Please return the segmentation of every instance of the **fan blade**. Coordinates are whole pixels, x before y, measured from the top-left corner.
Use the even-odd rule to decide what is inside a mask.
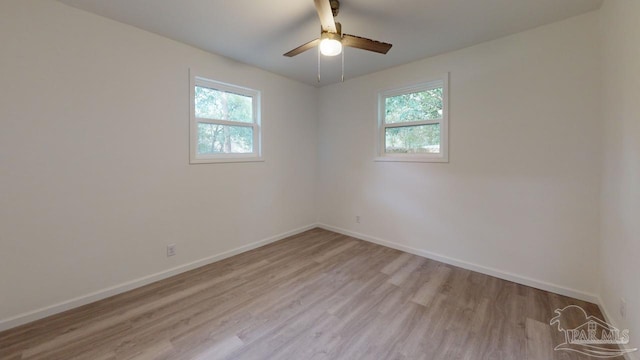
[[[385,54],[389,51],[392,46],[392,44],[377,41],[365,38],[347,34],[344,34],[342,40],[342,45],[361,49],[375,52]]]
[[[337,33],[337,31],[334,19],[333,14],[329,0],[314,0],[315,5],[321,24],[322,30],[328,32]]]
[[[318,46],[319,42],[320,44],[320,39],[315,39],[292,50],[284,54],[284,56],[291,57],[295,56],[312,48]]]

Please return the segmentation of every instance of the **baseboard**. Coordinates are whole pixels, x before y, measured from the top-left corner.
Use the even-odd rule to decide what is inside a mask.
[[[609,324],[619,329],[622,329],[617,324],[617,322],[610,315],[610,313],[604,303],[601,297],[599,295],[597,298],[597,303],[604,317],[604,321]],[[636,351],[637,352],[627,353],[623,355],[625,360],[636,360],[640,359],[640,353]],[[631,336],[634,336],[632,333]],[[637,333],[635,336],[637,337]]]
[[[320,223],[318,227],[331,231],[339,233],[373,243],[392,248],[458,267],[488,275],[498,278],[543,290],[562,295],[598,304],[598,296],[558,285],[538,280],[496,269],[464,261],[423,250],[403,245],[371,236],[336,227]]]
[[[110,297],[137,288],[168,278],[187,271],[219,261],[224,259],[303,232],[317,227],[316,223],[307,226],[286,232],[243,246],[215,255],[157,273],[88,294],[56,304],[22,314],[6,319],[0,320],[0,332],[41,319],[53,315],[78,307]]]

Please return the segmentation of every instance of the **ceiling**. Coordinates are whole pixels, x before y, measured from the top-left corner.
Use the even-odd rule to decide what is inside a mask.
[[[318,51],[310,50],[293,58],[283,57],[284,53],[319,36],[320,26],[313,0],[180,0],[57,0],[63,3],[125,23],[248,64],[316,86],[339,82],[341,77],[341,57],[323,57],[321,63],[321,82],[317,83]],[[336,20],[343,24],[343,32],[394,44],[386,56],[348,47],[345,52],[345,79],[351,78],[487,41],[560,20],[599,8],[603,0],[341,0],[340,12]]]

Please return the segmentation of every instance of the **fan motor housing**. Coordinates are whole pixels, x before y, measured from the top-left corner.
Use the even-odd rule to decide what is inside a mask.
[[[330,6],[334,17],[338,16],[340,4],[339,0],[330,0]]]

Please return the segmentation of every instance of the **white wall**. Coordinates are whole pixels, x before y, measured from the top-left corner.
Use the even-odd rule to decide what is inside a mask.
[[[601,163],[600,92],[600,73],[597,12],[578,17],[479,45],[322,88],[320,92],[318,221],[331,228],[427,254],[447,257],[455,263],[537,286],[592,300],[597,290],[599,233],[599,194]],[[421,81],[446,72],[450,72],[450,164],[375,162],[376,110],[376,91]],[[361,215],[361,224],[355,224],[355,215]]]
[[[0,323],[16,316],[215,255],[315,223],[315,200],[317,89],[143,31],[48,0],[2,0],[0,10]],[[264,163],[188,165],[189,67],[195,67],[220,80],[263,91]],[[177,243],[178,255],[167,260],[164,249],[168,243]]]
[[[609,315],[622,328],[629,328],[632,345],[640,347],[640,283],[638,279],[640,268],[638,257],[640,253],[640,41],[640,2],[628,0],[605,1],[601,10],[603,38],[603,100],[604,164],[602,194],[602,245],[601,249],[602,265],[601,293],[603,304]],[[623,319],[619,313],[620,298],[625,298],[627,303],[627,316]]]

